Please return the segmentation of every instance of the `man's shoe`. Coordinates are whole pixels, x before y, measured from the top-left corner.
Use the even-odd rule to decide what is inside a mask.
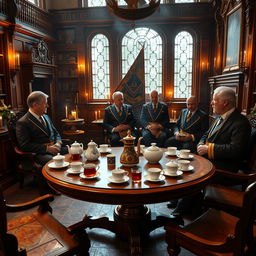
[[[167,205],[168,208],[173,208],[177,207],[178,201],[179,200],[174,200],[170,201]]]

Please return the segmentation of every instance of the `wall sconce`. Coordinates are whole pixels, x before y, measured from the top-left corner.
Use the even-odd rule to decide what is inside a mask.
[[[9,50],[8,57],[9,64],[10,70],[10,75],[13,82],[14,82],[14,78],[18,70],[19,72],[20,68],[20,55],[17,51],[16,53],[15,50],[11,50],[10,52]]]
[[[203,60],[201,63],[201,70],[203,71],[207,71],[209,67],[209,62],[204,62]]]
[[[85,64],[78,64],[77,67],[79,73],[84,73],[85,69]]]

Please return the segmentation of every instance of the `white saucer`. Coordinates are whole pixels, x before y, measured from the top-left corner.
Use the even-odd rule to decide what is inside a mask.
[[[89,177],[85,176],[84,173],[80,173],[79,177],[80,175],[80,178],[87,179],[94,179],[99,177],[100,176],[100,172],[98,171],[97,171],[95,176]]]
[[[190,164],[187,170],[181,170],[179,167],[179,171],[185,172],[189,172],[194,170],[194,167],[191,165]]]
[[[187,158],[179,156],[181,155],[179,154],[177,154],[178,158],[188,160],[192,160],[194,157],[194,155],[190,154]]]
[[[164,175],[160,175],[159,178],[160,179],[155,180],[157,179],[151,179],[149,175],[145,175],[144,178],[149,181],[152,182],[159,182],[165,180],[165,176]]]
[[[101,154],[106,154],[111,153],[111,148],[108,148],[106,152],[102,152],[102,151],[99,147],[98,149]]]
[[[73,175],[82,173],[84,169],[85,168],[82,168],[78,171],[74,171],[70,168],[65,171],[69,174],[73,174]]]
[[[49,167],[55,169],[59,169],[64,168],[68,166],[69,166],[70,163],[68,162],[64,162],[62,166],[57,166],[56,167],[55,162],[52,162],[48,164]]]
[[[178,170],[175,174],[171,174],[166,172],[166,169],[162,170],[164,171],[164,175],[172,177],[176,177],[182,175],[183,173],[183,171]]]
[[[117,184],[126,182],[130,179],[129,178],[128,176],[123,176],[125,177],[121,180],[117,180],[113,179],[113,176],[108,177],[108,180],[112,183],[117,183]]]
[[[178,152],[175,153],[177,154],[171,154],[166,151],[165,154],[168,156],[177,156]]]

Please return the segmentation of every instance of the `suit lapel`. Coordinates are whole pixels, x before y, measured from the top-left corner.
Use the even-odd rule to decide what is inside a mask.
[[[123,112],[122,110],[122,115],[120,116],[115,107],[114,104],[110,106],[110,109],[111,113],[118,122],[121,123],[125,122],[128,114],[128,110],[127,106],[123,104],[122,108]]]
[[[212,125],[212,127],[211,127],[208,135],[208,139],[211,138],[213,143],[218,136],[218,134],[220,134],[224,132],[230,125],[233,121],[232,122],[234,111],[228,118],[228,119],[223,121],[219,127],[212,133],[211,134],[211,130],[213,130],[215,126],[216,125]],[[214,121],[217,122],[217,120]]]
[[[48,136],[49,136],[49,133],[46,127],[38,120],[31,114],[29,112],[29,116],[28,119],[30,122],[31,123],[45,134]],[[46,121],[46,118],[45,119]]]
[[[151,121],[154,122],[156,121],[154,120],[157,120],[162,111],[163,107],[163,105],[158,102],[158,106],[155,112],[152,105],[152,103],[149,103],[147,106],[148,112],[151,118]]]

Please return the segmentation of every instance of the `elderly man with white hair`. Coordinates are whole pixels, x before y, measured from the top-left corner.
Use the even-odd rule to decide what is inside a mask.
[[[242,115],[236,107],[236,98],[235,91],[228,87],[221,86],[214,90],[213,98],[211,104],[213,109],[213,113],[217,115],[217,116],[208,130],[202,137],[199,142],[197,148],[198,154],[207,158],[214,164],[217,169],[221,169],[232,172],[237,172],[242,165],[242,163],[245,157],[245,153],[247,148],[251,132],[251,127],[249,122],[246,117]],[[178,205],[172,213],[174,215],[182,215],[188,212],[193,208],[200,211],[202,194],[198,194],[186,197],[179,201]],[[232,185],[229,180],[223,180],[220,178],[217,182],[226,185]]]
[[[127,131],[129,130],[133,130],[136,124],[136,122],[131,105],[125,104],[123,102],[124,100],[123,93],[119,91],[117,91],[113,93],[112,98],[114,102],[112,105],[108,106],[105,110],[104,119],[103,123],[104,127],[108,132],[108,136],[110,140],[111,145],[114,146],[121,146],[124,144],[119,140],[122,138],[127,135]]]
[[[198,145],[197,150],[198,154],[206,157],[213,162],[216,168],[233,172],[237,172],[241,166],[242,162],[244,158],[251,132],[251,127],[247,118],[240,113],[238,109],[236,109],[236,98],[235,91],[228,87],[221,86],[215,89],[211,104],[213,109],[213,114],[219,115],[212,124],[210,128],[202,137]]]

